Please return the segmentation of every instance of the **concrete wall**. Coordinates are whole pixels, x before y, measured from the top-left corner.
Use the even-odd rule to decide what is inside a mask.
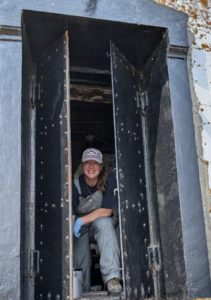
[[[21,138],[20,139],[21,131],[20,121],[21,107],[21,61],[22,63],[21,55],[22,51],[21,47],[21,43],[15,42],[0,42],[0,99],[1,103],[0,108],[0,157],[1,161],[0,174],[0,258],[0,298],[5,300],[14,299],[19,299],[20,293],[20,209],[20,164],[21,152],[20,148]],[[9,67],[10,72],[7,71]]]

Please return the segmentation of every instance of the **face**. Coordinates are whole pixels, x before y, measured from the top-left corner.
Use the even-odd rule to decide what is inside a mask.
[[[98,175],[99,175],[101,170],[102,170],[102,165],[97,162],[93,160],[89,160],[89,161],[83,163],[83,171],[84,175],[90,179],[97,179]]]

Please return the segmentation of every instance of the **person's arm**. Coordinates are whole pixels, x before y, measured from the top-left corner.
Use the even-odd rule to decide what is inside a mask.
[[[112,209],[100,208],[99,208],[85,216],[79,218],[75,221],[73,229],[73,233],[75,237],[79,238],[81,234],[79,232],[82,226],[86,224],[90,223],[98,219],[98,218],[105,217],[110,217],[112,213]]]
[[[87,224],[93,222],[99,218],[104,217],[110,217],[112,213],[112,209],[100,208],[98,209],[97,209],[90,213],[85,216],[81,217],[81,219],[83,223],[83,224]]]

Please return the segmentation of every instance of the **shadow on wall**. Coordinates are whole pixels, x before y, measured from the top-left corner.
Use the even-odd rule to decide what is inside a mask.
[[[86,8],[85,12],[90,14],[94,14],[97,8],[98,2],[100,0],[88,0],[86,4]]]

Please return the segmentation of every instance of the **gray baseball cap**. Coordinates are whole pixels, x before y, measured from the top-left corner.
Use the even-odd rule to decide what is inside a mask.
[[[83,152],[82,161],[83,163],[90,160],[93,160],[99,163],[100,164],[102,164],[102,155],[101,151],[100,151],[97,149],[93,148],[89,148],[87,149]]]

